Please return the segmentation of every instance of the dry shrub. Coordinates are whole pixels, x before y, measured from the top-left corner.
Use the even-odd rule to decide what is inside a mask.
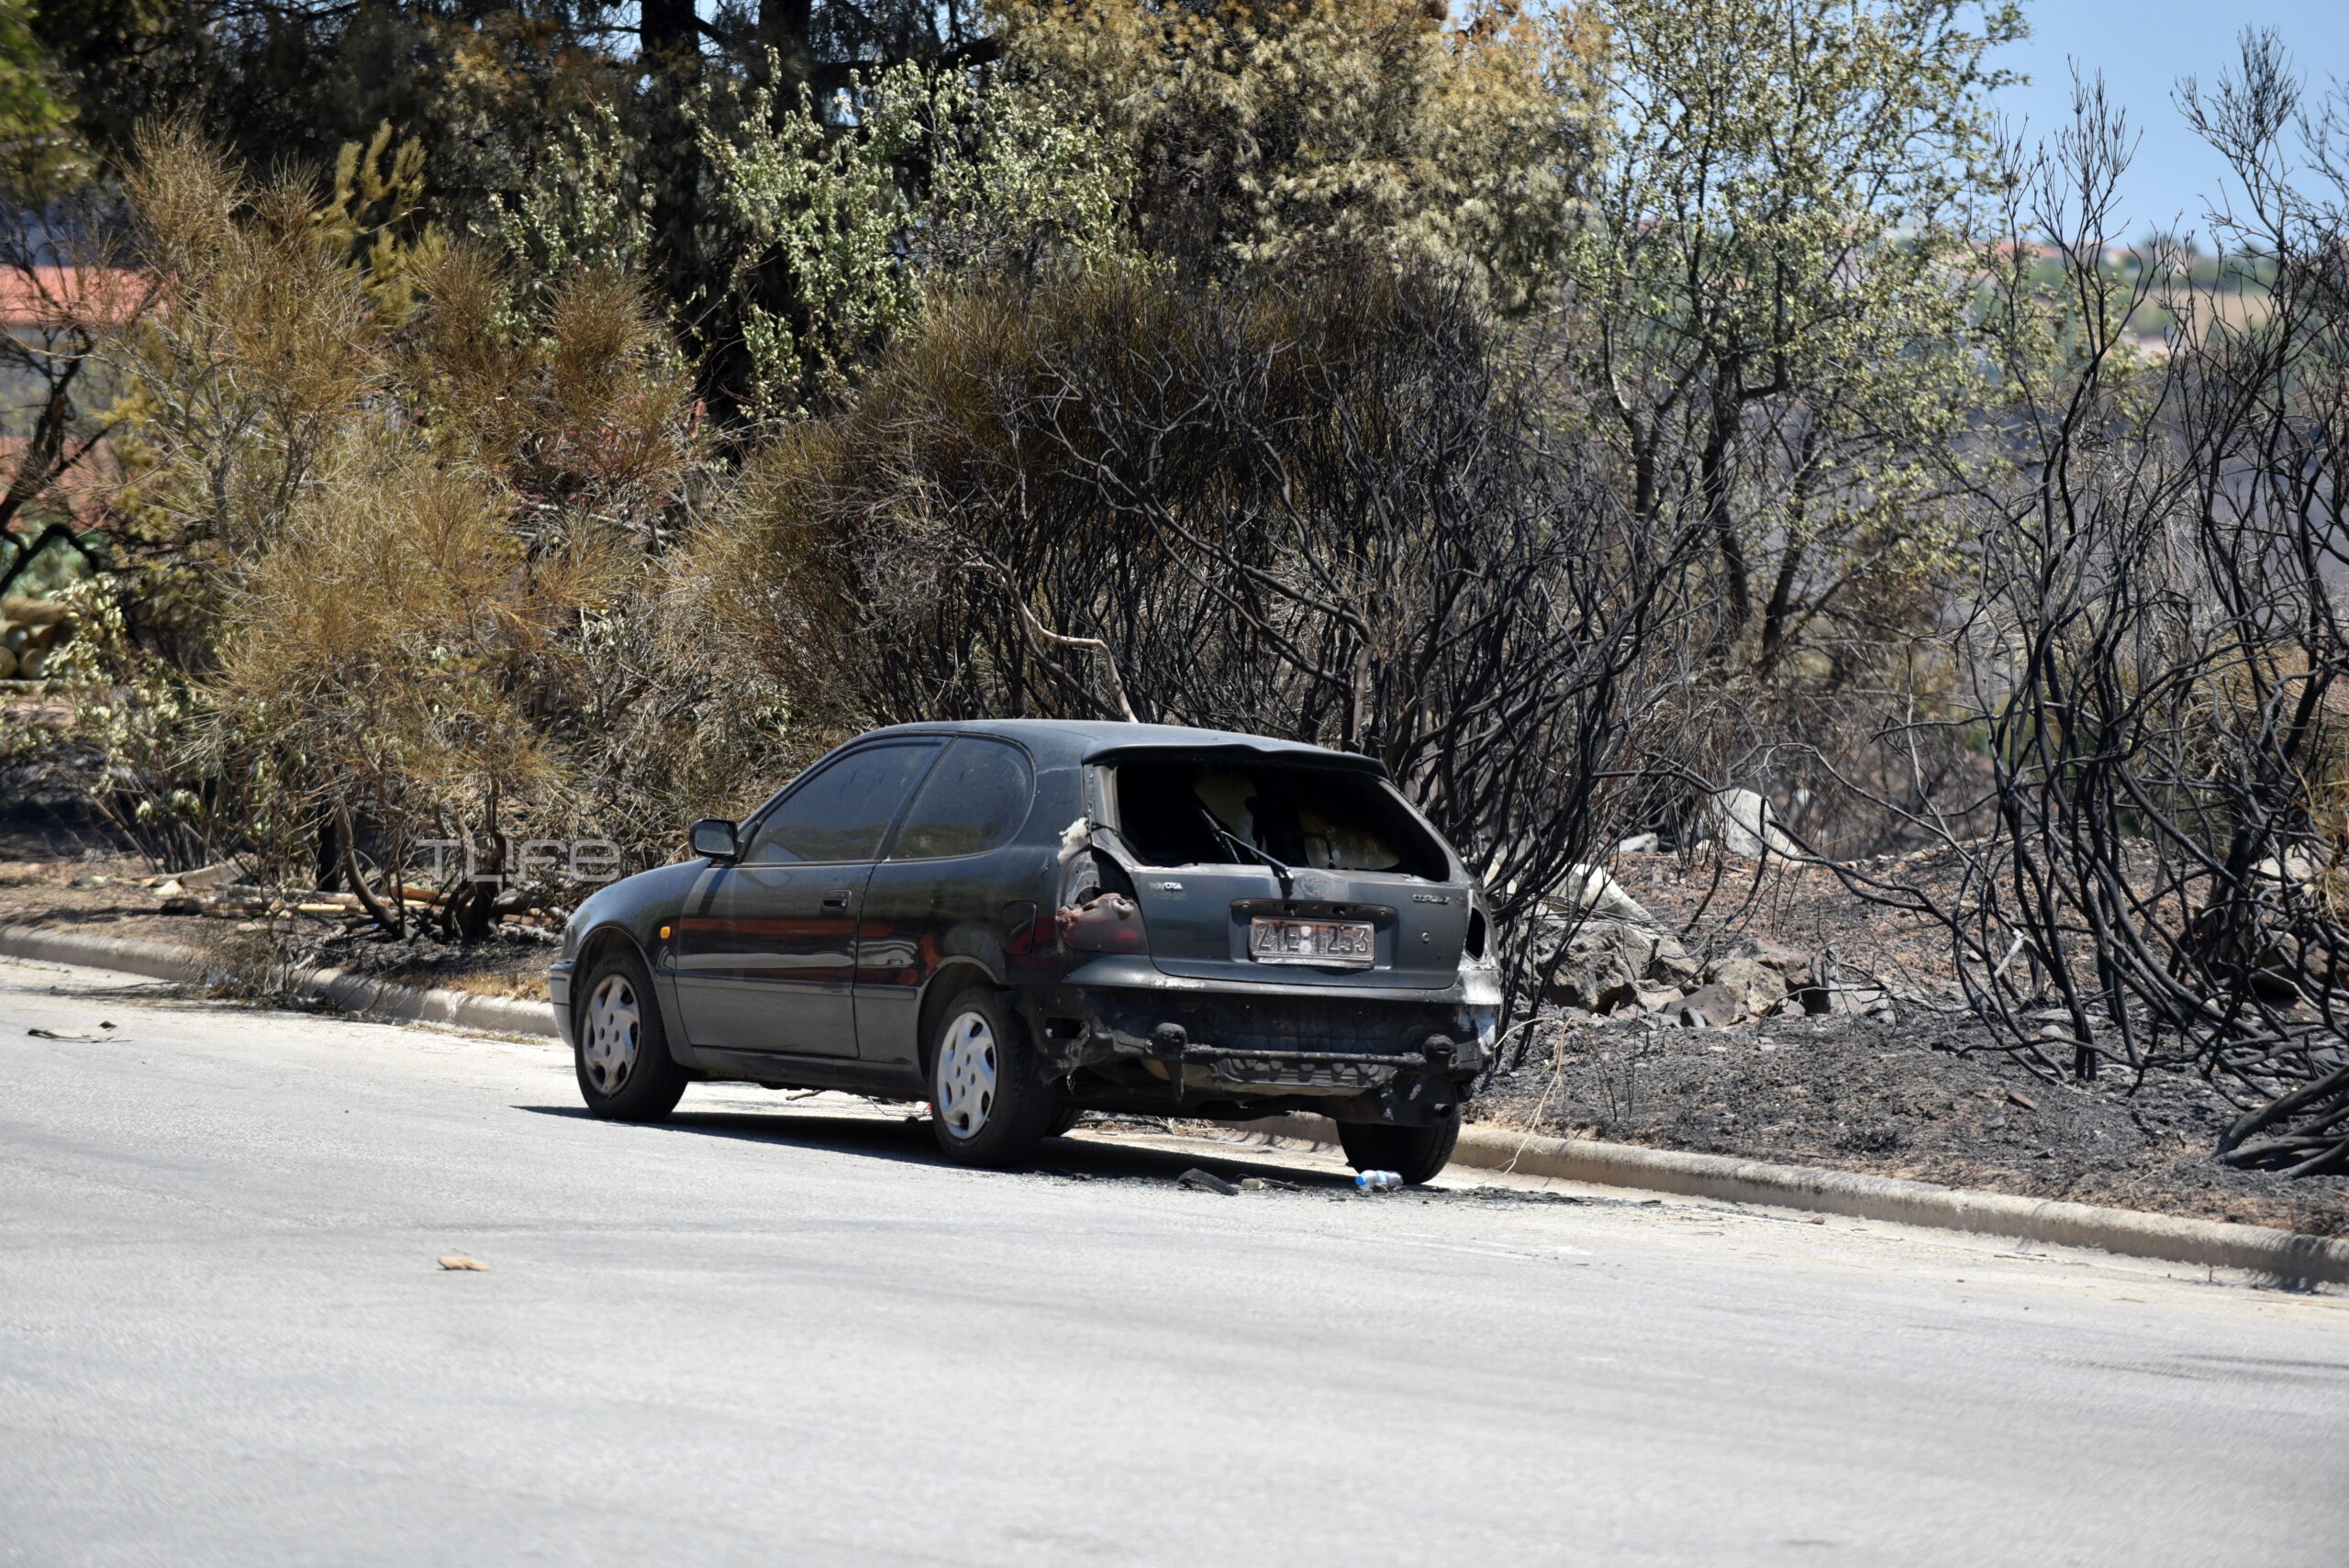
[[[627,807],[626,790],[603,778],[596,713],[641,695],[653,671],[612,670],[612,620],[643,615],[656,552],[700,463],[689,382],[632,284],[591,272],[567,277],[525,304],[501,268],[479,250],[428,236],[403,250],[378,238],[361,261],[299,181],[248,185],[192,132],[170,127],[146,136],[129,195],[144,248],[160,272],[165,307],[106,340],[134,390],[128,407],[133,476],[113,500],[139,566],[115,583],[93,656],[171,728],[187,795],[234,816],[278,875],[296,881],[340,870],[394,929],[404,923],[392,876],[361,876],[362,842],[385,872],[404,866],[417,838],[467,839],[495,861],[517,838],[629,837],[596,817]],[[448,918],[462,935],[479,934],[494,913],[490,889],[460,888]],[[509,889],[507,904],[551,895]],[[160,636],[159,613],[184,632]]]
[[[294,959],[294,933],[275,921],[220,922],[200,921],[191,941],[199,961],[198,984],[204,994],[220,999],[257,1003],[275,1006],[297,1006],[308,999],[299,963]]]

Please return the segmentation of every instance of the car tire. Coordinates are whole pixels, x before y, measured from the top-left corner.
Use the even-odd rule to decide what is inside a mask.
[[[1461,1122],[1456,1109],[1429,1126],[1414,1128],[1384,1124],[1338,1123],[1340,1142],[1350,1164],[1358,1171],[1386,1170],[1398,1173],[1406,1184],[1419,1185],[1434,1179],[1448,1164],[1460,1135]]]
[[[1063,1105],[1055,1111],[1047,1128],[1047,1135],[1052,1137],[1064,1136],[1075,1126],[1084,1113],[1076,1106]]]
[[[656,995],[644,963],[632,949],[621,947],[608,951],[588,970],[575,1026],[574,1067],[584,1101],[591,1115],[612,1121],[651,1122],[664,1118],[676,1106],[687,1083],[685,1072],[670,1054]]]
[[[958,1163],[997,1169],[1019,1166],[1031,1159],[1061,1108],[1017,1018],[996,993],[974,987],[953,996],[941,1013],[929,1042],[931,1126],[941,1151]]]

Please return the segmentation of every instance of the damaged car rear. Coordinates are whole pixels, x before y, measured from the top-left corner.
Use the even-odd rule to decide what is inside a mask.
[[[551,988],[590,1110],[615,1118],[664,1116],[694,1078],[843,1089],[929,1102],[940,1147],[971,1164],[1018,1164],[1086,1109],[1234,1120],[1306,1110],[1335,1119],[1350,1161],[1422,1183],[1442,1169],[1457,1137],[1462,1105],[1491,1051],[1499,995],[1486,909],[1459,857],[1367,758],[1252,736],[1133,724],[1008,721],[905,727],[874,732],[832,753],[744,823],[697,823],[695,860],[616,883],[584,904],[569,926]]]

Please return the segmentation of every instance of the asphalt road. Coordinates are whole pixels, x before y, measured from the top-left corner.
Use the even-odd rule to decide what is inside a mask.
[[[47,1564],[609,1563],[2185,1564],[2339,1565],[2349,1550],[2349,1296],[2294,1296],[2152,1265],[2001,1252],[2007,1243],[1854,1222],[1465,1183],[1430,1198],[1355,1196],[1329,1162],[1134,1139],[1063,1140],[1047,1158],[1061,1173],[978,1174],[940,1165],[903,1119],[743,1089],[695,1088],[669,1127],[607,1127],[578,1114],[567,1060],[546,1045],[199,1006],[89,972],[0,962],[0,1562]],[[1179,1188],[1171,1178],[1196,1162],[1300,1184],[1230,1198]],[[441,1253],[475,1257],[486,1272],[443,1272]]]

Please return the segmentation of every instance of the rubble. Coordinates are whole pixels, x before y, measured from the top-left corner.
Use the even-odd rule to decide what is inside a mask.
[[[1705,998],[1707,1006],[1717,1010],[1725,1005],[1732,1014],[1722,1022],[1761,1016],[1773,1009],[1790,994],[1787,978],[1777,970],[1752,958],[1730,958],[1709,967],[1706,985],[1689,1000],[1693,1006],[1698,998]]]
[[[1564,939],[1565,951],[1544,991],[1544,999],[1593,1012],[1610,1013],[1629,1005],[1648,1006],[1642,995],[1681,991],[1698,983],[1702,973],[1675,938],[1656,928],[1622,919],[1589,919]]]
[[[1575,864],[1543,900],[1553,909],[1563,912],[1571,905],[1596,917],[1654,928],[1656,919],[1602,869]]]
[[[1742,1021],[1749,1015],[1744,1001],[1731,988],[1717,984],[1707,984],[1685,999],[1678,1010],[1677,1021],[1685,1028],[1723,1028]]]
[[[1761,859],[1772,854],[1798,858],[1802,851],[1772,820],[1772,810],[1766,798],[1750,788],[1721,791],[1708,802],[1705,812],[1708,828],[1726,853],[1744,859]]]
[[[1719,956],[1700,964],[1674,935],[1653,925],[1618,918],[1593,918],[1564,938],[1564,949],[1542,994],[1545,1001],[1598,1015],[1619,1017],[1661,1015],[1687,1028],[1717,1028],[1775,1014],[1830,1012],[1840,999],[1846,1009],[1874,1011],[1888,1004],[1881,992],[1871,988],[1866,995],[1827,988],[1811,956],[1765,940],[1742,936]],[[1555,947],[1536,955],[1546,962]]]

